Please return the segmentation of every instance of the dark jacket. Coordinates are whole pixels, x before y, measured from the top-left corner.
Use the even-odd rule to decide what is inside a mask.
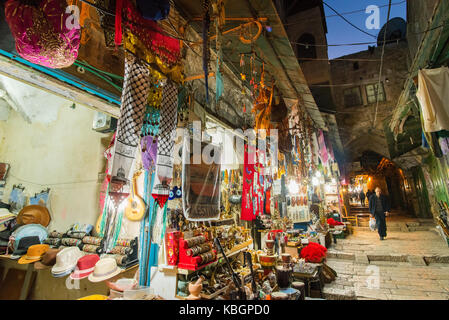
[[[371,195],[369,199],[369,210],[372,216],[373,215],[374,217],[376,208],[376,202],[380,199],[383,208],[383,212],[389,212],[391,208],[391,206],[389,200],[387,196],[381,194],[379,199],[376,194],[375,193]]]

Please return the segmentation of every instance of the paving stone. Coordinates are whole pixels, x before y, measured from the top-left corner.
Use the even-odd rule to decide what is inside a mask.
[[[423,230],[424,226],[432,228],[432,219],[426,224],[417,223],[417,219],[389,218],[387,222],[388,236],[386,241],[380,241],[376,232],[366,231],[361,228],[355,228],[354,233],[343,240],[339,240],[337,246],[333,245],[329,259],[328,265],[336,270],[339,276],[330,288],[338,291],[328,295],[327,299],[342,299],[346,297],[345,292],[353,291],[357,300],[389,299],[394,300],[414,300],[449,299],[449,249],[448,244],[441,240],[441,236],[429,230]],[[368,288],[376,282],[369,282],[377,271],[379,276],[378,288]],[[395,232],[393,228],[402,229],[404,226],[415,232]],[[349,260],[347,254],[352,254],[354,259]]]
[[[422,286],[402,285],[397,285],[397,289],[403,290],[418,291],[423,291],[427,293],[436,293],[447,294],[447,291],[443,288],[445,287],[437,286]]]
[[[427,296],[401,295],[393,295],[389,294],[391,295],[387,295],[387,299],[390,300],[432,300],[432,298]]]
[[[369,264],[369,261],[367,255],[361,254],[356,254],[355,257],[355,262],[359,264]]]
[[[391,290],[391,294],[396,295],[400,295],[417,296],[426,296],[426,292],[424,291],[413,290],[401,289],[389,289]]]
[[[323,295],[325,299],[330,300],[355,300],[356,298],[353,290],[344,289],[326,288],[326,286],[323,290]]]
[[[427,265],[425,260],[424,260],[422,256],[411,255],[409,256],[408,257],[408,261],[413,265],[421,266],[421,265],[425,266]]]
[[[426,264],[441,263],[449,263],[449,256],[447,255],[434,255],[432,256],[424,256],[424,260],[428,263]]]

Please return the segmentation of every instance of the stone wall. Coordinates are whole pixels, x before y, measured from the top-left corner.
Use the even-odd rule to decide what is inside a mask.
[[[337,112],[337,120],[343,145],[347,155],[347,161],[351,162],[359,157],[363,151],[372,150],[388,158],[390,157],[387,143],[382,123],[391,113],[402,90],[404,81],[408,71],[408,47],[406,42],[400,42],[386,46],[381,81],[383,85],[386,97],[385,102],[379,102],[378,107],[376,123],[373,128],[376,107],[376,103],[368,103],[366,86],[378,83],[379,79],[380,63],[382,47],[373,48],[372,53],[368,50],[342,57],[351,61],[331,60],[331,76],[334,87],[333,92],[333,97]],[[344,91],[351,88],[359,88],[362,104],[350,107],[345,107]]]

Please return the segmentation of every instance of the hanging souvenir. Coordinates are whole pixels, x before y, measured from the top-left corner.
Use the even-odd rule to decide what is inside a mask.
[[[255,218],[253,209],[254,205],[253,201],[254,195],[253,181],[255,172],[255,156],[255,151],[254,147],[248,147],[248,145],[245,145],[244,152],[244,165],[243,176],[242,197],[241,216],[241,220],[250,221],[254,220]]]
[[[150,169],[155,167],[157,159],[157,138],[153,136],[149,135],[147,135],[141,138],[141,148],[142,160],[143,166],[145,170],[150,170]]]
[[[164,87],[160,117],[160,125],[157,156],[156,169],[156,177],[152,195],[162,209],[169,197],[169,186],[173,178],[173,166],[174,160],[173,156],[174,148],[174,142],[176,135],[178,96],[178,89],[176,84],[170,80],[168,80]]]
[[[149,90],[148,84],[149,80],[149,71],[147,67],[139,62],[136,58],[130,55],[126,55],[125,60],[125,71],[124,84],[122,96],[121,114],[117,126],[117,133],[114,148],[114,153],[112,165],[111,180],[112,183],[120,186],[126,183],[130,180],[132,174],[131,169],[134,165],[137,148],[139,141]]]
[[[115,20],[114,16],[104,13],[107,12],[115,12],[116,6],[116,0],[96,0],[95,3],[97,7],[102,9],[96,9],[100,22],[100,26],[103,31],[104,35],[105,43],[106,47],[111,48],[115,48]]]
[[[203,16],[202,29],[203,51],[203,68],[205,79],[205,89],[206,103],[210,102],[209,101],[209,94],[208,79],[209,67],[210,53],[209,42],[210,16],[209,12],[210,6],[210,0],[203,0]]]
[[[170,69],[179,62],[180,56],[180,41],[164,34],[162,30],[155,21],[144,19],[130,0],[120,0],[123,1],[123,9],[126,19],[124,22],[127,30],[125,33],[125,49],[131,49],[134,54],[143,55],[139,58],[145,59],[147,63],[156,63],[164,74],[172,73]],[[122,44],[121,33],[117,29],[120,29],[121,21],[121,16],[116,20],[116,44]]]
[[[16,43],[16,51],[23,58],[33,63],[50,68],[65,68],[71,66],[77,58],[81,35],[79,23],[72,17],[70,12],[66,14],[67,1],[59,0],[28,1],[12,0],[8,0],[5,5],[5,17]]]
[[[189,135],[185,135],[183,141],[183,145],[182,149],[183,153],[182,158],[183,167],[182,172],[182,199],[185,218],[190,221],[203,221],[218,220],[220,215],[220,205],[221,201],[220,197],[221,175],[221,167],[220,163],[221,155],[221,146],[217,145],[209,144],[191,139]],[[203,151],[210,150],[211,157],[213,157],[212,161],[208,162],[202,161],[196,164],[193,152],[193,143],[200,144]]]

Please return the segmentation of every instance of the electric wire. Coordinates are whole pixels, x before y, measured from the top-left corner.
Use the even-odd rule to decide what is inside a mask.
[[[299,21],[289,23],[285,23],[284,26],[288,26],[293,25],[300,24],[306,21],[313,21],[322,20],[321,16],[316,18],[312,18],[302,19]],[[366,12],[366,8],[362,9],[360,9],[352,11],[340,13],[340,15],[349,15],[361,12]],[[406,0],[403,0],[403,1],[392,3],[393,6],[400,5],[406,3]],[[339,15],[337,14],[330,14],[332,15],[328,15],[324,16],[324,18],[328,18],[339,17]],[[389,4],[385,5],[377,6],[380,8],[387,7],[388,5]]]
[[[389,0],[389,5],[387,17],[387,21],[385,25],[385,29],[383,43],[381,56],[381,60],[380,67],[378,84],[377,89],[375,87],[376,101],[376,107],[375,111],[373,124],[373,128],[375,128],[379,103],[379,89],[381,85],[383,67],[385,48],[385,44],[387,35],[388,23],[390,19],[391,7],[392,0]]]
[[[347,19],[337,11],[328,4],[327,3],[323,1],[324,6],[325,5],[333,11],[345,21],[353,27],[358,30],[365,34],[366,34],[372,37],[377,38],[376,36],[365,31],[354,24]],[[391,0],[390,3],[389,10],[391,10]]]

